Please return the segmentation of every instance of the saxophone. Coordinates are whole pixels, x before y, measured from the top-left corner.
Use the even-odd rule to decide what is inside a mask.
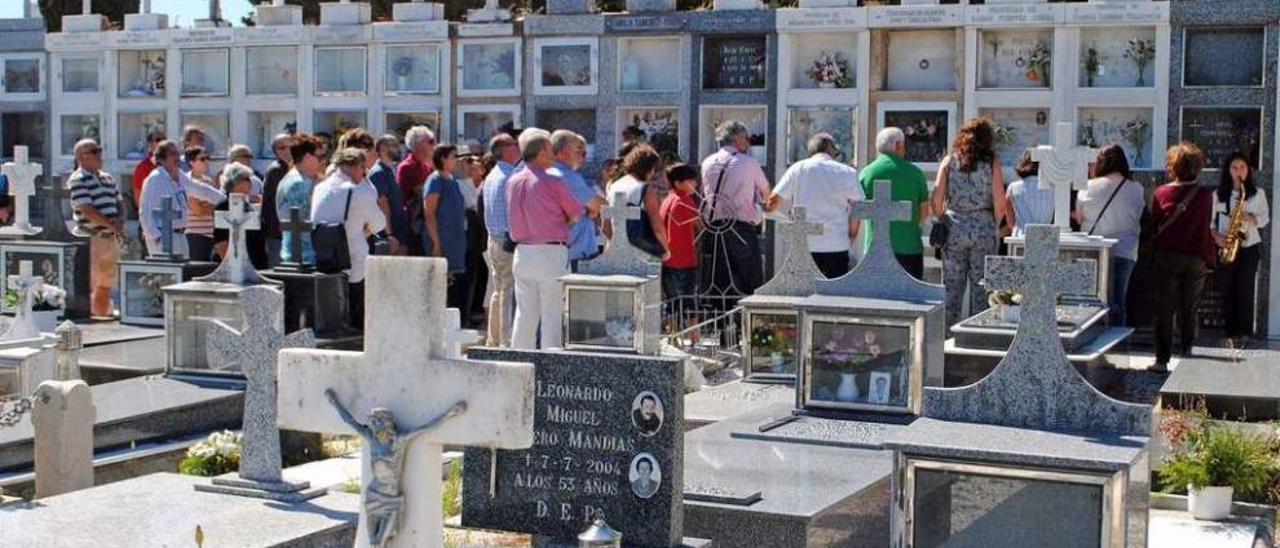
[[[1242,193],[1238,202],[1231,212],[1230,221],[1225,234],[1224,243],[1219,252],[1219,264],[1224,265],[1230,265],[1235,261],[1245,237],[1243,226],[1246,201]]]

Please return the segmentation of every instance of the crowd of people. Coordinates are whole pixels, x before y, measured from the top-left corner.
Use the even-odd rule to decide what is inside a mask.
[[[988,306],[982,282],[985,257],[1001,253],[1003,236],[1022,234],[1026,225],[1054,223],[1054,190],[1039,180],[1039,167],[1027,150],[1013,163],[1017,180],[1006,183],[991,121],[978,117],[965,121],[938,169],[931,191],[924,172],[908,159],[905,133],[886,127],[875,136],[876,159],[858,170],[844,161],[836,138],[821,132],[807,141],[809,156],[790,165],[774,187],[749,149],[749,128],[732,120],[715,129],[719,148],[696,166],[662,155],[645,141],[643,132],[626,132],[618,157],[605,162],[599,178],[584,173],[588,142],[573,131],[532,128],[498,133],[485,146],[443,144],[427,126],[377,138],[360,128],[348,130],[333,143],[327,134],[281,134],[271,142],[275,157],[264,175],[254,172],[250,147],[231,145],[224,168],[214,173],[204,131],[190,126],[178,143],[155,131],[146,137],[151,153],[133,173],[134,206],[147,254],[171,253],[204,262],[226,254],[227,231],[215,227],[215,211],[229,207],[229,194],[240,193],[261,207],[261,230],[250,232],[245,245],[257,268],[300,263],[347,275],[352,324],[362,325],[364,261],[371,254],[441,257],[449,267],[448,305],[463,310],[464,324],[485,326],[489,345],[552,348],[562,345],[560,278],[601,253],[615,229],[661,264],[664,300],[685,307],[701,292],[748,296],[763,283],[762,226],[767,215],[786,220],[797,205],[807,208],[807,220],[823,225],[822,233],[809,236],[810,251],[822,274],[833,279],[846,273],[873,233],[850,215],[851,204],[871,196],[875,181],[889,181],[893,201],[910,202],[912,218],[890,224],[890,245],[900,265],[914,277],[924,278],[925,227],[934,222],[927,241],[942,260],[948,326]],[[1169,181],[1148,198],[1120,145],[1104,146],[1091,164],[1092,177],[1075,198],[1069,221],[1081,232],[1116,239],[1108,283],[1111,324],[1126,325],[1129,280],[1143,254],[1158,272],[1160,294],[1156,325],[1158,366],[1166,365],[1171,357],[1174,319],[1181,328],[1180,352],[1188,353],[1196,333],[1195,309],[1209,272],[1217,267],[1226,280],[1227,335],[1233,343],[1252,336],[1260,230],[1270,222],[1266,196],[1258,187],[1249,158],[1239,153],[1226,161],[1216,192],[1197,184],[1206,158],[1193,143],[1171,146],[1165,157]],[[111,175],[102,170],[101,146],[87,138],[74,146],[77,170],[67,179],[77,227],[91,240],[93,315],[109,317],[126,205]],[[610,205],[638,206],[641,217],[614,228],[600,213]],[[1239,252],[1219,266],[1220,249],[1239,239]],[[1240,222],[1236,236],[1228,235],[1233,220]]]

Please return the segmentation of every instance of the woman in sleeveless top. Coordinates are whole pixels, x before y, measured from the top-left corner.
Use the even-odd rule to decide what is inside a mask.
[[[945,304],[948,328],[962,320],[964,297],[967,288],[969,295],[969,316],[987,309],[987,293],[979,283],[983,280],[985,256],[997,254],[998,247],[998,229],[1008,207],[1002,172],[999,168],[994,148],[994,134],[991,122],[983,117],[966,120],[957,134],[952,153],[943,159],[938,171],[931,206],[934,214],[949,224],[949,235],[943,250],[943,279],[946,290]]]

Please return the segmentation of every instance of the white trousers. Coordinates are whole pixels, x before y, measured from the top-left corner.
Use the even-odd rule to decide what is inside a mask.
[[[538,328],[541,323],[541,349],[562,347],[562,294],[560,278],[569,273],[568,249],[562,245],[519,245],[514,254],[513,269],[516,305],[512,342],[512,347],[518,349],[536,349]]]

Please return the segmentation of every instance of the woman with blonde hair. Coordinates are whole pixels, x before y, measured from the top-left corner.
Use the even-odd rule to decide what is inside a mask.
[[[987,307],[987,295],[980,283],[984,275],[985,258],[998,252],[998,229],[1008,210],[1008,206],[1002,171],[994,147],[994,132],[992,123],[987,118],[971,118],[964,123],[957,134],[952,151],[941,163],[936,178],[936,186],[930,201],[933,214],[948,226],[948,236],[943,248],[943,279],[946,290],[945,304],[947,327],[953,326],[961,320],[966,288],[969,295],[969,314],[975,314]]]

